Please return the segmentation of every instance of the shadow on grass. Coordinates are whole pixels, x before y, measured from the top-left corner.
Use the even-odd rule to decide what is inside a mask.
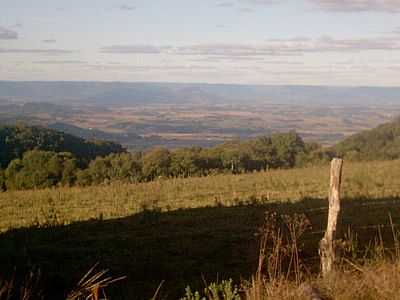
[[[54,226],[46,228],[33,228],[13,230],[0,235],[0,275],[10,278],[15,268],[17,276],[33,269],[41,269],[41,280],[48,299],[62,299],[86,271],[98,261],[101,268],[108,268],[113,276],[127,275],[127,280],[117,284],[109,290],[111,299],[150,299],[161,281],[165,280],[161,294],[163,298],[176,299],[184,294],[184,288],[188,285],[197,290],[204,286],[203,278],[208,282],[220,279],[232,278],[238,282],[241,278],[248,278],[256,269],[258,258],[258,239],[255,234],[258,228],[263,224],[265,211],[273,211],[284,214],[305,213],[312,223],[312,230],[303,236],[303,259],[318,266],[317,255],[318,242],[326,225],[327,199],[305,199],[295,203],[281,203],[190,209],[162,213],[153,211],[148,211],[123,218],[110,220],[92,220],[76,223],[66,226]],[[396,199],[349,199],[343,201],[339,237],[350,226],[364,244],[376,236],[376,225],[389,224],[388,214],[392,215],[394,223],[400,223],[400,202]],[[391,241],[391,229],[385,226],[382,230],[383,238]]]

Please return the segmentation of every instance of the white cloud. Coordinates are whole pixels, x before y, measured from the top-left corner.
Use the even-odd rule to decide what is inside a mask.
[[[46,39],[41,41],[44,43],[51,43],[49,44],[54,43],[58,42],[54,39]]]
[[[37,64],[51,65],[68,64],[76,64],[80,65],[83,64],[87,64],[87,62],[86,61],[72,60],[43,60],[41,61],[35,61],[32,63]]]
[[[108,46],[101,48],[101,52],[104,53],[129,54],[157,54],[161,53],[162,49],[161,47],[158,47],[150,45],[110,45],[112,46]]]
[[[327,11],[340,12],[355,12],[372,11],[376,11],[388,13],[400,13],[400,0],[305,0],[308,2],[319,7],[320,8]],[[290,0],[237,0],[243,3],[261,5],[269,5],[273,4],[286,2],[290,2]]]
[[[136,10],[136,7],[134,6],[129,5],[125,4],[123,4],[119,6],[120,11],[121,10],[130,11]]]
[[[18,33],[16,31],[5,28],[0,26],[0,40],[7,40],[18,39]]]
[[[214,57],[219,59],[228,58],[233,58],[244,59],[248,57],[283,56],[299,56],[308,53],[329,53],[356,52],[378,50],[400,50],[400,39],[393,37],[359,38],[349,39],[339,39],[326,36],[313,39],[303,37],[297,37],[289,39],[271,39],[259,44],[224,44],[220,43],[208,44],[186,45],[177,47],[167,46],[137,45],[117,45],[100,48],[101,53],[124,54],[158,54],[196,56],[209,57]]]
[[[178,47],[173,52],[182,55],[195,55],[236,57],[257,56],[281,56],[300,55],[311,52],[354,52],[376,50],[400,50],[400,40],[388,37],[367,38],[349,39],[337,39],[327,36],[315,39],[301,38],[286,39],[276,40],[278,39],[268,40],[262,44],[255,45],[235,44],[206,44]]]
[[[58,49],[20,49],[0,48],[0,54],[37,54],[54,55],[71,54],[75,52],[77,52],[72,50]]]
[[[219,2],[218,4],[217,2],[217,7],[233,7],[234,5],[234,3],[230,2]]]
[[[325,10],[331,11],[344,12],[374,11],[378,11],[392,13],[400,13],[400,0],[307,0]]]

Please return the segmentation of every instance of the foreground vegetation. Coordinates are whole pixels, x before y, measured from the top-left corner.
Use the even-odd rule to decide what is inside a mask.
[[[205,207],[226,206],[228,207],[253,203],[263,204],[273,202],[296,202],[306,199],[322,199],[326,197],[329,180],[329,170],[326,166],[283,170],[274,170],[238,175],[216,175],[207,177],[162,179],[152,182],[131,184],[123,183],[117,183],[86,187],[65,187],[26,191],[10,191],[0,194],[0,232],[13,228],[45,225],[49,223],[62,225],[92,219],[110,219],[127,216],[145,211],[158,211],[163,212],[181,209]],[[346,163],[344,173],[343,196],[348,199],[365,198],[369,199],[396,198],[400,195],[398,187],[398,171],[400,167],[400,160],[395,161],[360,163]]]
[[[374,245],[374,238],[379,235],[389,249],[393,246],[392,228],[388,226],[390,213],[395,229],[400,222],[400,208],[398,182],[400,160],[386,162],[344,163],[343,203],[338,236],[353,241],[354,249],[347,252],[347,257],[359,267],[369,271],[362,272],[347,267],[339,278],[337,287],[326,284],[315,275],[318,270],[318,243],[325,227],[327,211],[328,166],[299,169],[265,171],[238,175],[219,175],[195,178],[162,179],[151,182],[134,184],[118,183],[97,186],[48,189],[32,191],[10,191],[0,194],[0,264],[2,268],[0,277],[9,279],[14,272],[21,283],[26,273],[32,271],[41,273],[41,289],[49,299],[65,299],[68,293],[73,290],[83,273],[99,261],[99,268],[108,268],[114,277],[127,276],[125,280],[110,286],[108,292],[111,299],[150,299],[163,281],[158,297],[172,299],[184,296],[186,286],[190,285],[192,291],[203,291],[204,280],[208,283],[233,278],[232,286],[240,286],[242,278],[250,280],[258,266],[260,236],[256,235],[265,220],[265,211],[289,215],[304,214],[311,224],[298,241],[302,270],[301,282],[307,280],[328,294],[333,290],[345,292],[338,284],[346,284],[345,278],[355,280],[353,287],[368,283],[362,277],[375,272],[395,272],[393,268],[378,257],[379,266],[371,265],[374,255],[367,255],[368,260],[361,263],[357,260],[364,257],[365,249]],[[295,299],[301,290],[293,274],[281,282],[275,281],[281,289],[258,281],[258,287],[266,288],[265,293],[274,293],[272,299]],[[238,293],[243,296],[244,289],[240,288]],[[294,294],[284,294],[285,290]]]

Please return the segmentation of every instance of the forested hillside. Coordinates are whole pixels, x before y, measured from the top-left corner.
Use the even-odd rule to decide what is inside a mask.
[[[39,150],[57,152],[69,152],[78,158],[82,161],[88,161],[99,156],[104,156],[113,153],[121,153],[125,151],[122,146],[115,143],[104,141],[90,141],[57,131],[36,126],[28,126],[21,124],[14,126],[0,126],[0,167],[5,168],[14,159],[21,158],[24,153],[31,150]]]
[[[180,148],[172,150],[160,146],[144,152],[126,152],[119,144],[103,141],[89,141],[61,132],[40,127],[31,127],[23,125],[0,127],[0,189],[7,190],[42,188],[58,185],[79,185],[83,186],[108,183],[116,181],[123,182],[145,182],[161,178],[203,176],[223,173],[236,174],[267,170],[308,166],[326,162],[334,156],[340,156],[350,160],[387,160],[400,158],[400,118],[392,122],[382,125],[372,130],[353,135],[331,148],[326,148],[314,143],[307,143],[295,132],[279,133],[246,140],[234,140],[210,148],[194,147]]]
[[[210,148],[193,147],[170,150],[160,147],[144,152],[125,153],[124,149],[119,145],[111,142],[99,141],[89,141],[64,133],[39,127],[31,127],[23,125],[16,126],[5,126],[0,128],[0,154],[1,158],[0,179],[0,189],[20,189],[43,188],[58,185],[87,185],[107,183],[114,181],[134,182],[151,181],[157,178],[200,176],[222,173],[229,173],[234,174],[281,168],[291,168],[295,166],[307,164],[320,158],[316,153],[323,154],[321,147],[315,144],[306,144],[296,132],[280,133],[243,141],[239,140],[232,141]]]
[[[365,131],[351,136],[336,145],[333,149],[336,154],[351,160],[387,160],[400,158],[400,118],[398,118],[392,122],[381,125],[374,129]]]

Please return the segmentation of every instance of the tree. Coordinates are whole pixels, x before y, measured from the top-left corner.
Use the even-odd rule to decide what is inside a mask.
[[[58,183],[71,184],[75,181],[75,173],[77,169],[76,159],[69,153],[58,153],[46,151],[33,150],[25,153],[22,159],[16,159],[11,162],[5,171],[6,183],[7,189],[21,189],[44,188],[57,185]]]
[[[85,173],[80,173],[78,182],[83,185],[92,184],[97,184],[114,181],[126,181],[131,182],[140,180],[142,176],[141,171],[141,165],[137,154],[124,153],[122,154],[114,154],[104,157],[99,157],[92,161],[90,163],[88,167],[85,171]]]
[[[18,124],[15,126],[0,126],[0,167],[6,168],[13,159],[21,158],[26,151],[35,150],[35,149],[60,153],[61,152],[69,152],[79,158],[80,164],[86,166],[88,161],[94,159],[98,156],[105,156],[114,153],[121,153],[126,152],[121,145],[112,142],[102,141],[89,141],[61,132],[37,126],[27,126],[23,124]]]
[[[161,147],[157,147],[144,154],[142,160],[143,170],[142,168],[143,174],[147,180],[152,180],[158,177],[163,176],[170,176],[171,154],[167,149]]]
[[[268,170],[269,168],[273,168],[276,164],[276,151],[274,148],[270,137],[265,137],[260,137],[248,142],[250,149],[252,158],[257,161],[261,162],[261,168],[257,167],[257,169],[261,169]]]
[[[288,132],[290,133],[276,134],[272,135],[271,140],[276,153],[277,164],[276,167],[281,167],[286,168],[295,166],[296,160],[296,156],[304,151],[305,146],[303,141],[299,135],[294,131]]]
[[[201,148],[197,148],[193,147],[194,148],[184,148],[176,150],[172,153],[171,158],[171,163],[170,170],[172,175],[176,177],[181,176],[186,177],[201,174],[202,172],[202,168],[204,164],[200,155],[201,151]]]

